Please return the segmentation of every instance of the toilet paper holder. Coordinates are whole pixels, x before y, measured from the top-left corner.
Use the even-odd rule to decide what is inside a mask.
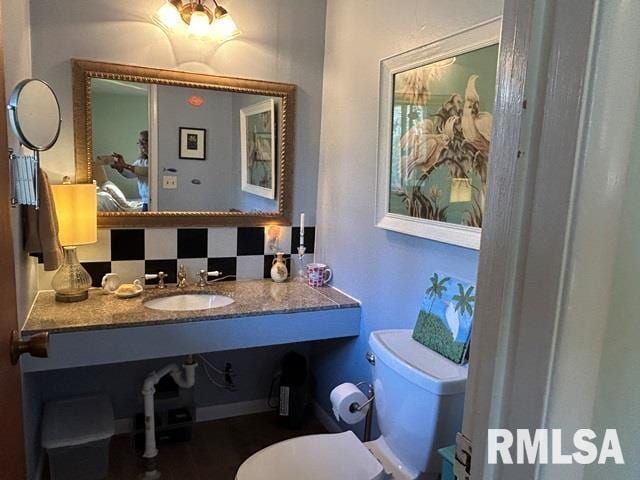
[[[354,413],[362,410],[372,403],[375,397],[374,390],[372,385],[366,382],[360,382],[355,385],[359,388],[364,385],[368,386],[367,387],[367,391],[366,393],[368,400],[361,405],[357,402],[352,403],[349,408],[350,412]]]
[[[366,411],[364,434],[364,442],[371,441],[371,430],[373,415],[373,402],[375,398],[375,392],[373,387],[374,386],[367,382],[360,382],[356,384],[356,387],[361,388],[361,386],[367,386],[367,391],[366,393],[368,400],[361,405],[357,402],[352,403],[349,407],[349,410],[353,413],[361,411],[368,406],[372,406]]]

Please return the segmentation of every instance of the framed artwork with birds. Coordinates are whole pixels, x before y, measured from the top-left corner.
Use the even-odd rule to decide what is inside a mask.
[[[429,284],[424,296],[412,337],[415,340],[458,364],[464,363],[467,355],[469,345],[476,298],[475,285],[465,281],[454,278],[435,271],[429,280]]]
[[[481,230],[484,214],[491,140],[498,54],[499,19],[495,19],[459,33],[411,51],[382,60],[379,129],[378,180],[376,208],[378,227],[472,248],[479,248]]]

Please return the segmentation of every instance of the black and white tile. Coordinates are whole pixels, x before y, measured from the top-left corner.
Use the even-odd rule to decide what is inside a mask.
[[[151,260],[155,260],[171,258],[177,258],[178,254],[176,228],[158,228],[156,229],[145,229],[145,259]]]
[[[223,281],[227,281],[234,280],[237,275],[237,256],[232,256],[230,257],[224,257],[208,258],[207,267],[207,271],[218,271],[223,274],[218,278],[224,279]]]
[[[177,258],[181,259],[202,258],[206,258],[208,254],[208,228],[182,228],[177,230]]]
[[[261,227],[239,227],[237,237],[237,256],[248,256],[263,255],[265,247],[265,228]]]
[[[238,233],[238,228],[234,227],[217,227],[217,228],[208,228],[208,257],[213,258],[223,258],[236,257],[238,249],[237,245]]]
[[[143,260],[146,258],[145,253],[145,229],[111,229],[111,243],[110,248],[111,252],[111,256],[110,260],[116,261]]]
[[[245,279],[269,278],[271,266],[275,253],[281,251],[286,254],[289,270],[293,275],[298,268],[297,249],[299,242],[299,227],[276,226],[262,227],[163,228],[151,229],[99,229],[97,244],[78,247],[78,258],[92,276],[94,286],[100,286],[101,277],[108,272],[118,273],[125,282],[131,282],[148,274],[155,274],[163,270],[168,276],[166,280],[170,284],[176,281],[176,273],[180,264],[184,264],[191,282],[196,281],[199,271],[203,269],[220,271],[222,275]],[[315,227],[305,227],[306,264],[314,260]],[[51,280],[55,272],[45,272],[41,262],[38,266],[38,287],[42,290],[50,289]],[[150,285],[158,281],[149,281]]]

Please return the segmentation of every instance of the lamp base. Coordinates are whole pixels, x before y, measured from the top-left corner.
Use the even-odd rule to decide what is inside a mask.
[[[64,254],[64,262],[53,277],[51,285],[55,293],[55,300],[59,302],[70,303],[87,300],[88,296],[88,291],[92,284],[92,279],[90,275],[78,260],[76,247],[72,246],[63,246]]]
[[[58,302],[67,303],[71,303],[83,301],[88,299],[88,291],[83,291],[79,292],[68,293],[60,292],[56,292],[55,296],[55,300]]]

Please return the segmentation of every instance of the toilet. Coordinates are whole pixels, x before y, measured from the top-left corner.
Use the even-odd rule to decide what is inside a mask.
[[[375,393],[375,410],[381,435],[374,441],[363,443],[350,431],[340,433],[303,436],[274,444],[254,454],[241,465],[236,475],[236,480],[380,480],[384,479],[403,480],[431,480],[437,478],[440,464],[437,449],[455,443],[455,435],[461,428],[467,367],[458,365],[411,339],[412,330],[382,330],[372,332],[369,339],[370,349],[374,356],[372,371]]]

